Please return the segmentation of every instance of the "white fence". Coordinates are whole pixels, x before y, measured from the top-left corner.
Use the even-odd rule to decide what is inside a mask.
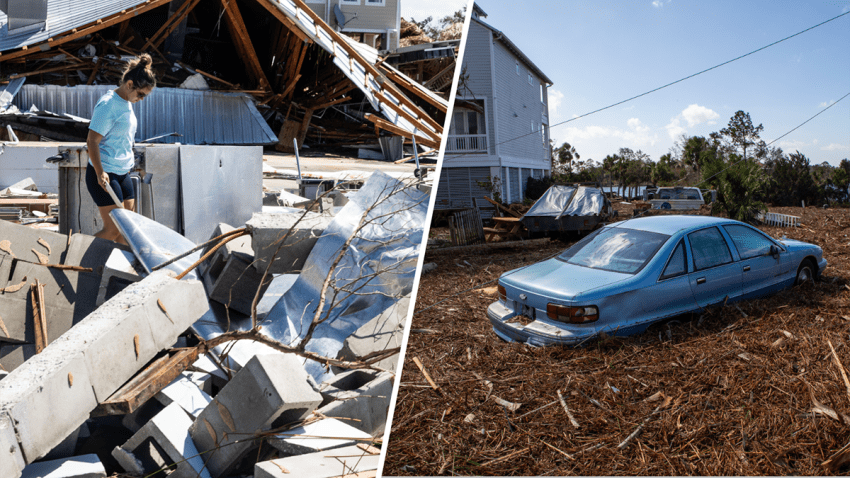
[[[449,135],[447,141],[446,152],[486,152],[488,148],[487,145],[487,134],[480,134],[478,135]]]
[[[759,213],[758,219],[767,225],[779,227],[798,227],[800,218],[797,216],[769,212],[765,213]]]

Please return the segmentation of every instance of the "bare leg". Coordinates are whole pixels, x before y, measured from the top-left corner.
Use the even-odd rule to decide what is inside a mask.
[[[93,236],[126,244],[117,227],[109,214],[112,210],[118,207],[115,205],[106,206],[98,207],[103,223],[103,229]]]

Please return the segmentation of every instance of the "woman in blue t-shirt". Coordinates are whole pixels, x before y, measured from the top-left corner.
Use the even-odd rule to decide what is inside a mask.
[[[137,127],[137,121],[132,105],[148,96],[156,85],[155,75],[151,68],[152,58],[147,54],[143,54],[137,58],[129,62],[118,88],[107,93],[100,98],[94,109],[87,138],[89,161],[86,172],[86,180],[87,188],[99,210],[103,221],[103,229],[94,235],[98,237],[126,243],[109,214],[117,206],[105,188],[111,187],[118,199],[126,209],[134,210],[135,192],[129,174],[134,165],[133,145]]]

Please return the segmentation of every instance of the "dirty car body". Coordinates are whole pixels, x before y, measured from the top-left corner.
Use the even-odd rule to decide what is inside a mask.
[[[627,335],[641,332],[653,322],[685,313],[696,312],[715,304],[767,295],[819,276],[827,264],[820,247],[791,239],[775,240],[754,227],[732,220],[701,216],[656,216],[618,222],[595,231],[556,257],[503,274],[499,280],[499,300],[489,306],[487,313],[497,335],[505,340],[524,342],[534,345],[578,344],[603,332],[609,335]]]

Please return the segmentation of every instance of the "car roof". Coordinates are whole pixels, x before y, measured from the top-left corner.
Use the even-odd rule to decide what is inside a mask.
[[[739,222],[728,219],[708,216],[688,215],[663,215],[661,216],[653,216],[631,219],[611,224],[607,227],[619,227],[650,232],[672,235],[678,232],[697,229],[708,226],[714,225],[738,223]]]

